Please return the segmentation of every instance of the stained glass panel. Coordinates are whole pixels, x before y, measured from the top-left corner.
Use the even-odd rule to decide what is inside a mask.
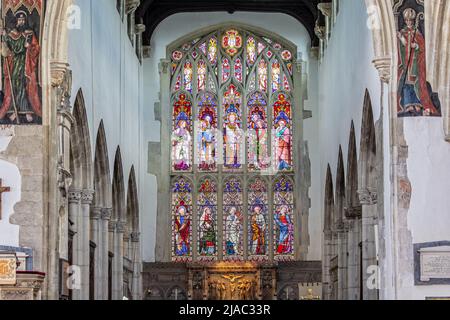
[[[178,97],[174,103],[173,108],[172,154],[172,167],[174,171],[190,171],[192,168],[191,162],[192,154],[192,109],[191,102],[187,100],[186,95],[182,92]]]
[[[268,154],[268,145],[270,130],[268,130],[267,121],[267,103],[265,98],[261,93],[257,92],[249,96],[248,107],[248,117],[247,121],[248,127],[248,166],[249,170],[254,171],[266,169],[270,166],[270,160]]]
[[[263,92],[267,92],[267,80],[268,74],[267,76],[268,71],[267,68],[267,64],[265,60],[263,59],[261,59],[258,65],[258,90],[262,91]]]
[[[197,84],[198,91],[202,91],[206,89],[207,69],[207,67],[205,61],[202,59],[200,59],[198,63],[197,72],[198,79]]]
[[[217,190],[216,184],[212,179],[207,178],[200,182],[200,185],[198,189],[197,208],[198,212],[198,253],[200,258],[211,260],[217,258]]]
[[[273,106],[274,135],[272,144],[274,149],[273,150],[275,171],[292,171],[293,168],[292,155],[293,148],[292,143],[292,133],[293,125],[292,127],[291,105],[284,94],[279,94],[278,99]]]
[[[238,260],[243,258],[243,231],[244,223],[243,200],[241,180],[235,178],[230,178],[225,182],[223,190],[223,223],[224,227],[223,248],[223,255],[225,260]]]
[[[190,182],[184,178],[178,178],[172,185],[172,231],[172,260],[176,262],[181,262],[191,260],[192,253],[191,252],[191,243],[192,239],[191,226],[192,200],[192,187]]]
[[[248,229],[248,254],[249,260],[264,260],[268,259],[269,231],[268,206],[267,184],[261,178],[257,178],[249,184],[248,191],[249,189],[248,198],[248,214],[249,218]]]
[[[281,69],[280,64],[276,58],[272,64],[272,92],[275,92],[280,90],[281,82]]]
[[[224,113],[223,126],[224,162],[224,166],[226,170],[241,169],[243,162],[243,143],[242,120],[242,112],[241,107],[242,99],[241,94],[238,90],[235,85],[231,84],[228,88],[223,97],[223,107]]]
[[[216,154],[217,146],[216,134],[217,128],[217,101],[214,95],[210,93],[205,93],[200,96],[198,106],[198,117],[199,127],[197,140],[198,152],[197,150],[198,168],[201,171],[215,171],[217,162],[217,152]]]
[[[193,67],[191,62],[187,60],[184,66],[184,75],[183,79],[184,89],[187,91],[192,92],[192,88],[193,72]]]
[[[208,53],[208,58],[211,65],[215,65],[217,62],[218,55],[217,40],[215,37],[213,37],[209,40]]]
[[[274,226],[274,254],[276,260],[292,260],[294,253],[294,223],[293,214],[294,206],[293,185],[287,177],[280,177],[275,183],[273,193],[274,191],[274,204],[273,208]]]
[[[238,82],[242,82],[243,80],[243,74],[242,70],[243,70],[242,60],[239,58],[237,58],[234,64],[234,74],[235,78]]]
[[[224,58],[222,62],[222,83],[225,83],[230,77],[231,69],[230,65],[230,61],[228,58]]]
[[[247,63],[251,66],[255,64],[257,58],[256,47],[255,39],[253,37],[249,37],[247,41]]]

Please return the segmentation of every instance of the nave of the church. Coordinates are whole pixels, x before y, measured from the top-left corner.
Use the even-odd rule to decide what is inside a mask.
[[[446,164],[450,156],[450,3],[444,0],[301,0],[295,1],[115,0],[2,0],[1,12],[0,147],[0,300],[421,300],[450,299],[450,217],[448,196],[450,173]]]

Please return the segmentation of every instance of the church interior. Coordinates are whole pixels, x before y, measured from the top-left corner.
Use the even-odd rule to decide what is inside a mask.
[[[450,300],[450,169],[450,2],[445,0],[241,0],[1,0],[0,153],[0,300]]]

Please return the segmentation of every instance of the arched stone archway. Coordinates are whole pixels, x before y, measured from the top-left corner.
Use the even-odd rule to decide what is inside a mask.
[[[109,225],[112,213],[111,184],[111,180],[108,153],[108,149],[103,121],[101,121],[98,128],[95,148],[94,169],[94,184],[95,194],[94,205],[91,212],[91,239],[96,245],[95,252],[95,274],[93,278],[95,282],[94,287],[94,295],[96,299],[105,300],[109,298],[109,293],[111,278],[109,272],[109,253],[110,249],[109,238]]]
[[[347,163],[346,203],[345,216],[347,220],[348,232],[348,246],[347,250],[348,254],[347,291],[347,299],[352,300],[359,300],[361,297],[361,265],[360,260],[361,227],[362,226],[361,219],[362,209],[359,202],[358,191],[358,161],[356,139],[354,122],[352,120],[351,124],[349,137]]]
[[[373,286],[369,286],[367,281],[372,272],[370,270],[378,266],[375,238],[375,227],[378,223],[378,211],[377,202],[378,190],[377,159],[376,155],[377,151],[375,127],[371,100],[369,92],[366,91],[364,99],[363,114],[361,130],[360,152],[359,163],[359,184],[360,188],[358,191],[359,201],[362,206],[362,252],[363,294],[362,300],[373,300],[378,299],[377,283]]]
[[[122,157],[120,147],[117,147],[115,155],[114,167],[112,185],[112,217],[110,222],[109,237],[109,242],[114,255],[113,262],[113,267],[112,271],[113,275],[112,290],[112,300],[118,300],[122,299],[124,294],[123,289],[123,275],[124,263],[123,259],[124,255],[124,234],[126,227],[126,213],[125,190],[125,186],[123,172]]]

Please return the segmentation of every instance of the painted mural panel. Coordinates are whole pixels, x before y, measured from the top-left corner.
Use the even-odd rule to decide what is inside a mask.
[[[424,23],[424,0],[394,0],[394,12],[396,19],[397,26],[398,60],[398,117],[405,117],[428,116],[441,116],[441,108],[438,94],[433,92],[432,87],[427,80],[426,53],[425,28]]]
[[[44,8],[44,0],[2,0],[2,19],[1,34],[2,70],[0,104],[0,124],[11,124],[15,125],[28,124],[42,124],[42,105],[40,75],[40,56],[41,52],[40,39]]]

